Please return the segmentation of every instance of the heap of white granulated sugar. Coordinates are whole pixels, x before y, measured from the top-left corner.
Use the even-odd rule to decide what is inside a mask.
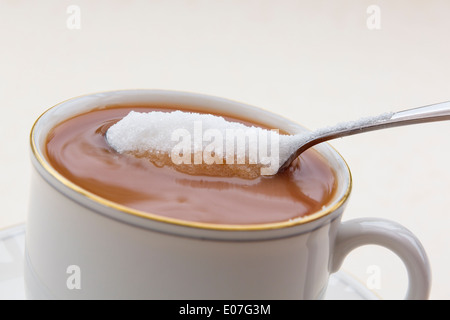
[[[229,121],[219,116],[178,111],[170,112],[152,112],[144,113],[131,111],[128,115],[109,128],[106,134],[106,139],[111,147],[120,153],[127,153],[142,158],[147,158],[158,166],[170,165],[180,171],[192,174],[222,176],[237,176],[245,178],[254,178],[261,175],[271,175],[276,174],[279,168],[303,142],[331,131],[338,131],[355,128],[361,125],[374,124],[379,121],[390,118],[393,113],[388,113],[375,117],[364,118],[358,121],[346,122],[334,126],[303,134],[293,135],[281,135],[276,131],[247,126],[241,123]],[[237,141],[244,135],[244,140]]]
[[[258,127],[250,127],[238,122],[227,121],[222,117],[209,114],[202,114],[178,111],[168,112],[161,112],[157,111],[145,113],[131,111],[127,116],[109,128],[106,134],[106,138],[110,146],[118,152],[132,154],[138,157],[146,157],[156,164],[163,165],[172,165],[177,169],[188,173],[227,176],[239,176],[247,178],[253,178],[262,174],[267,175],[275,174],[281,165],[295,149],[297,137],[288,135],[282,135],[275,131],[263,129]],[[188,145],[190,153],[189,161],[180,162],[180,157],[174,159],[174,155],[185,155],[180,151]],[[217,157],[222,153],[222,161]],[[243,134],[244,140],[238,141]]]

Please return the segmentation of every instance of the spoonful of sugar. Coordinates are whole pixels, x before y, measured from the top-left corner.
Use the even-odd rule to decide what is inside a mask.
[[[171,166],[182,172],[199,175],[238,177],[252,179],[262,175],[272,175],[276,174],[281,163],[285,162],[294,151],[299,136],[279,134],[277,130],[269,130],[253,126],[248,126],[236,121],[229,121],[222,117],[213,115],[179,111],[167,112],[156,111],[150,112],[141,112],[131,111],[129,114],[108,129],[105,136],[108,143],[114,150],[122,154],[130,154],[139,158],[146,158],[158,166]]]
[[[198,175],[225,176],[235,176],[250,179],[263,175],[273,175],[282,172],[292,165],[302,152],[315,145],[332,139],[385,128],[435,121],[450,120],[450,101],[398,112],[392,112],[344,123],[310,132],[294,135],[284,135],[275,130],[269,130],[232,121],[213,115],[178,111],[168,112],[157,111],[145,113],[132,111],[126,116],[108,129],[105,136],[109,145],[119,153],[132,155],[139,158],[146,158],[158,166],[169,165],[182,172]]]

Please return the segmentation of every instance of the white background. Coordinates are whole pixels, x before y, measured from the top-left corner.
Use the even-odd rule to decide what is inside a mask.
[[[174,89],[215,95],[258,106],[294,120],[312,129],[362,117],[450,100],[450,2],[417,0],[362,1],[197,1],[64,0],[44,1],[0,0],[0,136],[1,146],[0,169],[1,229],[26,221],[30,171],[28,137],[33,122],[44,110],[65,99],[97,91],[134,88]],[[354,189],[344,220],[369,216],[387,218],[402,223],[420,238],[429,255],[433,273],[432,299],[449,299],[450,275],[450,167],[450,121],[379,131],[331,142],[350,164],[354,180]],[[364,283],[371,280],[373,265],[380,273],[380,288],[373,290],[385,299],[402,299],[407,285],[405,271],[399,259],[385,249],[370,246],[351,253],[342,268]],[[81,11],[81,29],[68,29],[66,23],[70,15],[66,11],[69,5],[78,5]],[[367,26],[369,5],[377,5],[381,11],[381,30],[370,30]]]

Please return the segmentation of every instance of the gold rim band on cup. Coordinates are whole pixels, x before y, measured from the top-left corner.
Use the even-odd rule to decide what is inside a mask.
[[[106,199],[84,189],[67,179],[54,169],[40,154],[34,137],[37,123],[46,113],[68,101],[94,94],[87,94],[69,99],[55,105],[42,113],[34,123],[30,135],[30,142],[32,153],[40,165],[54,178],[66,187],[87,198],[102,205],[119,211],[128,214],[147,219],[187,227],[212,230],[229,231],[252,231],[278,229],[296,226],[317,220],[333,212],[343,205],[348,198],[352,188],[352,178],[350,170],[347,163],[343,158],[332,146],[328,145],[333,151],[337,153],[346,166],[349,177],[349,183],[344,195],[340,198],[338,202],[329,207],[326,207],[322,210],[306,216],[279,222],[255,224],[223,224],[196,222],[166,217],[131,208]],[[233,100],[225,99],[229,101]]]

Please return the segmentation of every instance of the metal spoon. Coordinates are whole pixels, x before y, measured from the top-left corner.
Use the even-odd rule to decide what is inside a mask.
[[[287,169],[296,158],[303,152],[314,145],[333,139],[371,131],[388,128],[413,124],[439,121],[450,120],[450,101],[439,103],[397,112],[384,114],[377,117],[369,118],[354,122],[343,123],[336,126],[319,130],[306,137],[297,148],[279,168],[278,173],[282,172]]]

